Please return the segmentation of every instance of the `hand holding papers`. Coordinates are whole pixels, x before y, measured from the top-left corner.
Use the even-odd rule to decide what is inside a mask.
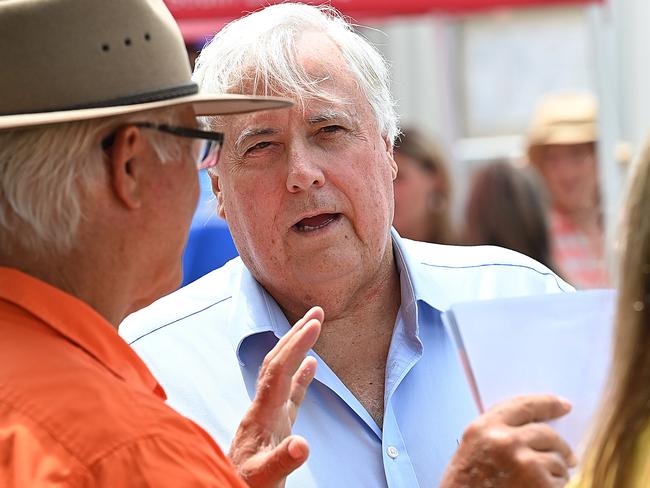
[[[564,416],[570,409],[569,403],[550,395],[529,395],[508,400],[493,407],[472,422],[465,430],[462,441],[448,465],[439,488],[478,487],[511,488],[533,487],[540,488],[562,488],[569,480],[569,469],[576,466],[577,461],[571,449],[551,427],[540,422]]]
[[[584,437],[599,401],[609,368],[611,337],[615,306],[615,293],[611,290],[593,290],[570,293],[457,304],[443,314],[443,320],[466,362],[466,372],[481,411],[499,402],[519,395],[552,393],[568,399],[574,405],[571,413],[552,424],[575,450]]]

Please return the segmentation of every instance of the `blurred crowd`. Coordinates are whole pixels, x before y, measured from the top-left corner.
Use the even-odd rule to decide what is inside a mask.
[[[0,74],[0,230],[0,486],[222,486],[260,488],[339,486],[546,488],[642,488],[650,485],[650,306],[650,197],[650,141],[634,170],[619,233],[623,249],[609,384],[580,459],[553,422],[571,412],[571,401],[555,393],[530,395],[528,382],[515,396],[484,410],[460,332],[449,333],[446,313],[458,304],[539,296],[580,298],[574,289],[612,287],[606,259],[597,103],[589,93],[550,93],[539,100],[529,123],[523,159],[481,159],[460,198],[453,170],[456,158],[431,132],[399,123],[387,62],[334,7],[287,3],[268,6],[227,25],[204,47],[191,74],[180,30],[163,2],[152,0],[86,0],[83,14],[74,0],[19,0],[0,3],[0,50],[13,68]],[[87,37],[93,48],[70,55],[71,40]],[[52,83],[25,85],[38,80],[43,66],[50,66]],[[567,344],[577,349],[580,341],[563,320]],[[520,358],[503,355],[512,368],[526,369]],[[186,283],[214,271],[180,290],[182,254]]]
[[[611,285],[606,257],[603,211],[601,206],[597,154],[597,103],[589,93],[559,93],[546,95],[538,103],[527,134],[525,156],[520,159],[487,159],[476,165],[470,176],[469,188],[459,206],[462,212],[454,213],[453,157],[445,151],[436,136],[413,126],[404,126],[394,148],[398,172],[394,183],[395,205],[393,225],[402,237],[431,243],[465,245],[493,245],[515,250],[539,261],[578,289],[605,288]],[[184,261],[184,284],[191,282],[235,256],[236,252],[226,226],[214,213],[215,202],[207,175],[202,175],[202,195]],[[223,253],[198,252],[206,247],[226,249]]]
[[[610,284],[605,257],[603,214],[600,201],[597,154],[597,105],[592,95],[580,93],[550,94],[539,101],[528,131],[526,157],[522,160],[485,160],[473,170],[461,217],[454,220],[451,202],[453,190],[450,167],[453,163],[432,134],[426,134],[414,128],[404,127],[395,148],[395,157],[399,170],[395,185],[395,209],[394,226],[403,237],[433,243],[471,245],[494,245],[516,250],[541,262],[578,288],[604,288]]]

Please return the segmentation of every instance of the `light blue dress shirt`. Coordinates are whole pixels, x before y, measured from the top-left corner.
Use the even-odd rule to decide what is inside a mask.
[[[455,347],[441,322],[441,313],[455,302],[567,291],[573,289],[542,265],[520,254],[494,247],[461,247],[437,245],[404,240],[393,231],[394,250],[401,283],[401,301],[386,365],[383,427],[378,426],[353,394],[314,352],[318,365],[316,376],[306,395],[293,430],[307,439],[312,449],[307,463],[288,478],[288,488],[330,487],[437,487],[466,427],[478,414]],[[131,344],[166,390],[170,405],[205,428],[226,451],[241,420],[253,397],[257,374],[263,358],[290,326],[274,299],[256,281],[237,257],[221,268],[127,318],[119,332]]]

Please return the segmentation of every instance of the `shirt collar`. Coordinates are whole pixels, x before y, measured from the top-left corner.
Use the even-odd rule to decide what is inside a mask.
[[[229,337],[241,365],[245,365],[249,345],[254,341],[253,336],[267,332],[272,332],[279,338],[289,330],[290,325],[276,302],[255,279],[246,267],[242,266],[238,282],[234,284],[233,304],[228,321],[229,327],[228,331]],[[444,284],[434,282],[430,273],[425,277],[418,272],[420,263],[408,250],[403,239],[399,235],[396,230],[392,228],[391,236],[395,253],[395,261],[400,274],[402,311],[405,315],[413,317],[416,328],[410,333],[417,337],[417,302],[421,300],[436,310],[444,310]]]
[[[448,268],[448,265],[433,264],[435,256],[435,262],[440,263],[446,262],[453,250],[458,250],[457,246],[411,241],[400,237],[396,230],[392,228],[392,234],[396,259],[399,268],[401,262],[401,280],[408,280],[415,302],[423,302],[441,313],[458,300],[458,287],[452,286],[447,282],[445,273],[431,272],[436,267]],[[401,296],[404,297],[404,290]]]
[[[143,362],[120,336],[115,328],[86,303],[71,295],[43,281],[12,268],[0,267],[0,298],[21,308],[41,321],[46,326],[54,330],[81,349],[128,384],[142,386],[165,400],[165,393]]]
[[[445,309],[446,300],[445,288],[444,283],[440,282],[436,279],[435,273],[427,273],[424,277],[422,262],[417,257],[407,246],[405,241],[394,228],[391,231],[392,235],[395,258],[400,274],[400,279],[402,290],[402,299],[404,304],[405,297],[409,296],[413,297],[414,304],[420,301],[424,302],[434,309],[441,311]],[[418,242],[417,245],[438,246],[434,244],[428,244]],[[432,248],[430,252],[436,252]]]
[[[228,336],[242,366],[246,363],[248,347],[252,341],[248,340],[253,336],[267,332],[272,332],[278,338],[285,334],[289,329],[288,321],[275,301],[255,279],[248,269],[242,265],[238,281],[234,284],[233,303],[228,319]]]

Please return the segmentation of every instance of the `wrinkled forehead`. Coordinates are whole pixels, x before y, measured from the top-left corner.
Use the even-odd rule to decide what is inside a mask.
[[[300,121],[312,125],[321,121],[346,120],[354,125],[362,124],[377,126],[375,116],[366,94],[361,90],[359,81],[346,61],[338,45],[322,32],[303,32],[292,49],[291,62],[283,65],[292,67],[287,70],[271,69],[261,62],[245,70],[245,75],[228,91],[233,94],[278,96],[290,98],[294,103],[293,108],[222,117],[215,117],[210,120],[211,127],[227,134],[226,144],[234,138],[238,138],[243,132],[269,129],[278,130]]]
[[[265,111],[247,114],[235,115],[220,118],[218,130],[223,131],[227,136],[227,143],[234,143],[243,137],[257,133],[271,132],[276,133],[285,131],[291,126],[301,125],[305,127],[322,125],[326,124],[343,125],[349,127],[358,125],[362,120],[357,104],[343,100],[327,100],[311,98],[301,102],[294,100],[295,105],[291,108]]]
[[[374,119],[368,121],[372,116],[372,110],[370,105],[354,83],[347,84],[339,84],[331,80],[325,80],[322,86],[322,91],[320,95],[304,94],[300,96],[283,91],[277,92],[278,96],[290,98],[294,103],[293,107],[242,114],[217,117],[212,118],[209,125],[215,130],[223,131],[230,137],[243,132],[265,128],[272,128],[276,129],[299,123],[310,125],[328,122],[346,123],[350,126],[355,125],[364,121],[374,123]]]

